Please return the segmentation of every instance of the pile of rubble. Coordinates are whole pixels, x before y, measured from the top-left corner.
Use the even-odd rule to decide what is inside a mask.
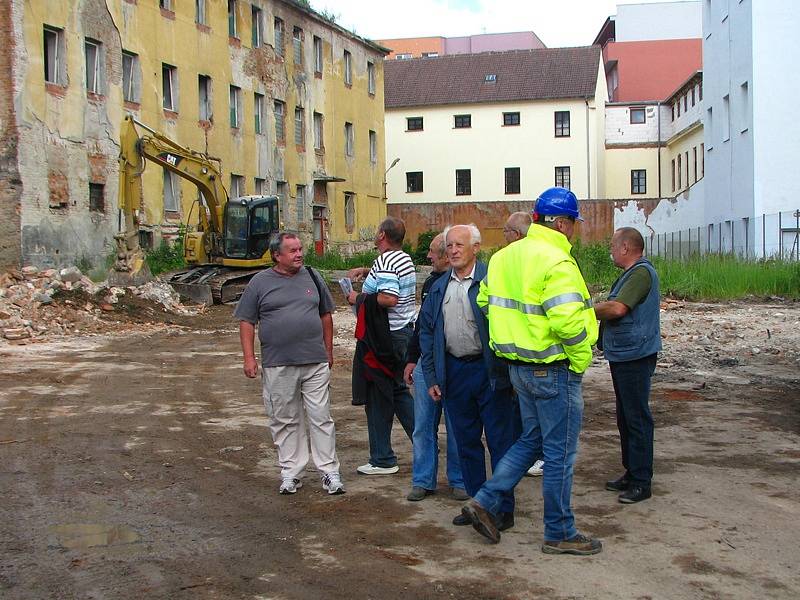
[[[4,340],[18,343],[55,335],[65,335],[75,333],[100,333],[108,330],[109,318],[103,314],[112,315],[120,303],[128,298],[137,298],[159,306],[161,311],[178,315],[196,315],[199,309],[186,307],[181,303],[178,295],[168,284],[158,281],[152,281],[142,286],[125,288],[108,286],[105,282],[95,284],[76,267],[42,270],[32,266],[28,266],[21,269],[13,269],[0,275],[0,341]]]

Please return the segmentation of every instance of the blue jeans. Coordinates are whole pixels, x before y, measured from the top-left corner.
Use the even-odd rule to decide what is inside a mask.
[[[474,499],[489,512],[495,513],[501,510],[502,494],[514,488],[539,455],[543,452],[544,468],[542,487],[544,514],[544,540],[549,541],[560,541],[574,537],[577,533],[570,504],[573,473],[583,412],[583,401],[581,392],[582,376],[571,371],[564,364],[555,366],[538,365],[534,366],[511,365],[509,369],[510,377],[519,399],[523,428],[523,433],[495,468],[491,479],[484,484]]]
[[[395,414],[411,440],[414,426],[414,400],[407,386],[403,380],[404,359],[408,343],[413,332],[413,326],[407,326],[391,333],[396,361],[400,366],[395,375],[393,386],[393,398],[389,400],[376,393],[371,393],[365,405],[369,443],[370,463],[374,466],[387,468],[397,465],[397,459],[391,444],[391,434]],[[371,386],[374,392],[376,386]]]
[[[445,412],[449,414],[458,446],[458,451],[465,490],[473,498],[486,480],[486,459],[482,436],[485,435],[493,471],[514,442],[513,402],[511,389],[492,390],[484,360],[468,362],[446,355],[446,386],[443,400]],[[498,493],[497,503],[499,512],[514,512],[514,495],[513,486]]]
[[[447,432],[447,477],[450,486],[456,488],[464,487],[453,428],[449,418],[449,411],[443,411],[442,402],[434,402],[429,395],[420,362],[416,366],[413,373],[414,385],[414,416],[412,485],[431,491],[437,488],[438,460],[438,431],[442,413],[444,412]]]
[[[633,483],[650,489],[653,470],[653,456],[654,424],[649,405],[651,378],[656,366],[657,354],[631,361],[609,363],[615,392],[617,421],[620,437],[623,465],[626,470],[625,476]]]

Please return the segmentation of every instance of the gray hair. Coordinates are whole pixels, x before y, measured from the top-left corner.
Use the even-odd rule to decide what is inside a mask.
[[[466,224],[449,225],[445,228],[443,234],[445,238],[445,245],[446,241],[447,235],[452,228],[456,227],[465,227],[469,229],[470,235],[470,240],[471,244],[481,244],[481,233],[477,227],[474,223],[470,223]]]
[[[279,254],[282,248],[283,241],[286,239],[298,239],[297,234],[290,232],[280,232],[270,237],[269,249],[271,258],[274,262],[276,254]]]

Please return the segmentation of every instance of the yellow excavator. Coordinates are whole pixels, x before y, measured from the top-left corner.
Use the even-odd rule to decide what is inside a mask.
[[[124,223],[120,222],[120,233],[116,235],[117,257],[108,281],[113,285],[137,285],[151,278],[139,240],[139,228],[142,192],[142,174],[148,160],[195,184],[199,191],[198,209],[199,217],[196,231],[186,231],[183,239],[185,259],[189,268],[169,274],[168,281],[180,294],[200,303],[223,303],[238,299],[250,278],[272,262],[269,252],[269,239],[279,228],[278,198],[274,196],[246,196],[230,200],[222,181],[220,160],[184,147],[127,114],[121,130],[119,206]],[[140,136],[137,125],[149,133]]]

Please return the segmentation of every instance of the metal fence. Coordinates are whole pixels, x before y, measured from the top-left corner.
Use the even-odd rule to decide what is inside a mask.
[[[654,233],[645,238],[647,255],[680,260],[694,255],[717,254],[727,254],[752,259],[764,259],[768,258],[792,261],[800,260],[800,209],[750,218],[733,219],[697,227],[662,233]]]

